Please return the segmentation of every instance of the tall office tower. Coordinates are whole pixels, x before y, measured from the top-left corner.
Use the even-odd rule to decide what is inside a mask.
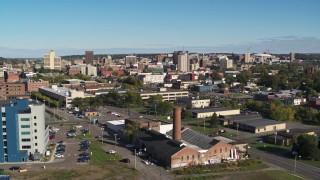
[[[290,53],[290,61],[296,60],[295,59],[295,53],[291,52]]]
[[[137,57],[133,55],[129,55],[131,56],[126,56],[125,59],[125,63],[126,67],[130,67],[137,63]]]
[[[57,57],[56,58],[55,53],[52,49],[49,53],[49,54],[44,55],[44,69],[52,69],[61,70],[61,57]]]
[[[177,70],[182,72],[186,72],[190,70],[190,62],[188,52],[180,52],[177,56]]]
[[[246,52],[245,57],[245,63],[248,63],[252,62],[251,59],[250,53],[248,52]]]
[[[94,53],[93,51],[85,51],[85,64],[89,64],[93,65]]]
[[[223,57],[221,58],[220,59],[220,69],[228,69],[233,68],[233,60],[231,59],[226,58],[228,57]]]
[[[31,155],[36,159],[41,159],[45,154],[49,140],[49,127],[45,125],[45,109],[44,104],[37,102],[31,102],[27,99],[14,99],[12,100],[0,101],[0,114],[2,121],[0,125],[1,132],[0,145],[0,162],[26,162]]]

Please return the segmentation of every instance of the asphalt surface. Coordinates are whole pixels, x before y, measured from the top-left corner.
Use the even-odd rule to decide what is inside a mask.
[[[267,162],[267,163],[280,168],[290,173],[293,173],[295,168],[295,160],[279,156],[261,151],[251,147],[250,152],[253,156],[262,158],[261,159],[261,160]],[[297,159],[296,164],[296,169],[295,174],[302,177],[306,179],[312,179],[316,180],[320,178],[320,168],[317,168],[313,166],[308,165],[304,163],[299,162]]]

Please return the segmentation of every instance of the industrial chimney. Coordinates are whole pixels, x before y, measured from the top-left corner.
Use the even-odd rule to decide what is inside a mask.
[[[174,118],[173,127],[173,140],[181,141],[181,107],[175,107],[173,113]]]

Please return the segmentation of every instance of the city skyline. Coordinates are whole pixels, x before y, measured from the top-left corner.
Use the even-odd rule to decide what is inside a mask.
[[[166,53],[184,49],[193,52],[205,53],[214,52],[224,52],[245,53],[249,46],[251,52],[260,53],[268,50],[272,53],[287,53],[291,52],[320,53],[320,26],[317,20],[320,16],[318,9],[320,2],[313,0],[303,1],[291,0],[259,2],[251,0],[241,1],[232,0],[224,1],[171,1],[167,0],[150,2],[142,0],[138,1],[91,1],[79,0],[76,4],[72,1],[64,1],[58,0],[53,3],[35,0],[26,1],[12,0],[14,1],[5,0],[0,2],[0,23],[3,28],[0,34],[0,57],[20,58],[25,57],[41,57],[53,48],[58,56],[78,54],[84,54],[85,50],[93,50],[95,54]]]

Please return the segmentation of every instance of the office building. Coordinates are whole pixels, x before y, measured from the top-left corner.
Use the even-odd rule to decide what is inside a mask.
[[[49,81],[46,81],[40,80],[38,81],[28,81],[27,84],[27,90],[28,92],[32,92],[33,91],[38,92],[38,89],[41,87],[49,87]]]
[[[59,101],[60,104],[58,105],[63,105],[63,106],[68,108],[72,106],[72,103],[71,103],[74,98],[80,98],[93,97],[93,95],[82,92],[84,91],[79,91],[66,88],[62,87],[57,87],[57,85],[52,85],[52,88],[47,88],[43,87],[39,88],[39,92],[55,100]]]
[[[177,56],[177,70],[183,72],[191,71],[190,70],[190,62],[188,52],[179,52],[179,54]]]
[[[290,53],[290,59],[291,61],[295,60],[295,53],[291,52]]]
[[[233,60],[231,59],[226,58],[228,57],[223,57],[219,59],[220,61],[220,69],[225,69],[223,70],[228,69],[232,69],[233,67]]]
[[[94,66],[90,64],[86,64],[88,65],[80,65],[81,74],[85,75],[90,76],[96,77],[97,75],[97,67]]]
[[[94,52],[92,51],[85,51],[85,64],[89,64],[93,65],[94,56]]]
[[[137,57],[133,55],[129,55],[131,56],[126,56],[125,59],[125,63],[126,67],[132,67],[133,65],[137,63]]]
[[[55,53],[52,49],[49,53],[49,54],[44,55],[44,69],[49,69],[54,70],[52,69],[61,70],[61,57],[57,57],[56,58]]]
[[[45,109],[44,104],[35,102],[31,102],[27,99],[15,99],[13,100],[0,101],[0,106],[2,123],[0,125],[1,138],[0,139],[0,162],[26,162],[31,156],[36,157],[39,157],[35,159],[40,159],[45,153],[47,148],[49,136],[49,127],[45,125]]]

